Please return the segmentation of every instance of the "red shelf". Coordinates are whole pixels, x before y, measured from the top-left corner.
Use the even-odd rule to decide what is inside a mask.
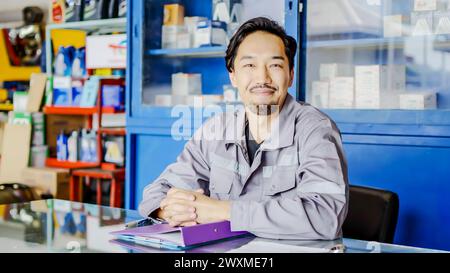
[[[115,135],[122,136],[126,135],[126,129],[122,128],[101,128],[97,130],[100,134]]]
[[[73,169],[78,168],[91,168],[98,167],[100,163],[92,162],[77,162],[63,161],[59,161],[55,158],[47,158],[46,162],[46,166],[50,167],[59,168]]]
[[[51,114],[72,115],[91,115],[98,112],[96,107],[65,107],[51,106],[47,106],[45,107],[44,108],[44,113],[47,114]]]
[[[123,113],[126,111],[122,110],[117,110],[113,107],[105,106],[107,107],[102,107],[102,113],[112,114],[113,113]]]

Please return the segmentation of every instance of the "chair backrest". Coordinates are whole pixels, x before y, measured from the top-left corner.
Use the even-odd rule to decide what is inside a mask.
[[[10,183],[8,184],[0,184],[0,204],[4,204],[17,203],[27,202],[39,199],[39,197],[35,191],[31,187],[18,183]]]
[[[393,192],[384,190],[360,186],[355,186],[351,185],[349,189],[349,204],[347,217],[343,225],[343,233],[344,237],[349,238],[388,243],[393,243],[394,236],[397,223],[399,207],[399,199],[397,194]]]

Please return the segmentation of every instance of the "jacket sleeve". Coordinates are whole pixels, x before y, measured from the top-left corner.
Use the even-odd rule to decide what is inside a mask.
[[[160,203],[165,197],[169,189],[173,187],[189,190],[195,190],[201,188],[206,192],[209,174],[209,166],[204,156],[207,143],[206,145],[207,140],[203,140],[202,137],[203,125],[186,144],[182,152],[177,158],[176,162],[169,165],[155,181],[145,187],[143,191],[143,198],[138,209],[140,214],[145,217],[149,215],[154,211],[159,208]]]
[[[296,172],[298,182],[294,188],[295,194],[288,198],[282,196],[261,202],[253,201],[233,201],[231,205],[231,226],[233,230],[246,230],[260,237],[279,239],[332,240],[342,236],[341,228],[347,212],[348,189],[347,168],[339,131],[333,122],[328,119],[322,119],[309,124],[307,132],[300,135],[298,153],[300,164]]]

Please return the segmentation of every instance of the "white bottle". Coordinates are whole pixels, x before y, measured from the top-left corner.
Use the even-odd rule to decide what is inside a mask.
[[[68,160],[72,162],[76,162],[78,158],[78,132],[74,130],[68,140]]]

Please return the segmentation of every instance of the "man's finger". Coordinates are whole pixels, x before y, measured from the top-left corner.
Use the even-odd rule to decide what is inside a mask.
[[[174,203],[169,205],[168,205],[164,208],[167,210],[168,210],[180,213],[191,213],[195,212],[195,207],[184,204],[178,203]]]
[[[189,221],[191,222],[186,222],[179,224],[182,226],[192,226],[197,225],[197,222],[193,221]]]
[[[171,198],[181,199],[183,200],[190,201],[194,201],[195,199],[195,195],[193,193],[187,192],[178,191],[178,192],[172,195],[171,194]]]
[[[197,215],[194,213],[184,213],[186,214],[181,214],[175,215],[171,217],[171,221],[182,222],[189,222],[196,219]]]
[[[204,194],[204,190],[200,188],[200,189],[195,190],[195,192],[202,194]]]

